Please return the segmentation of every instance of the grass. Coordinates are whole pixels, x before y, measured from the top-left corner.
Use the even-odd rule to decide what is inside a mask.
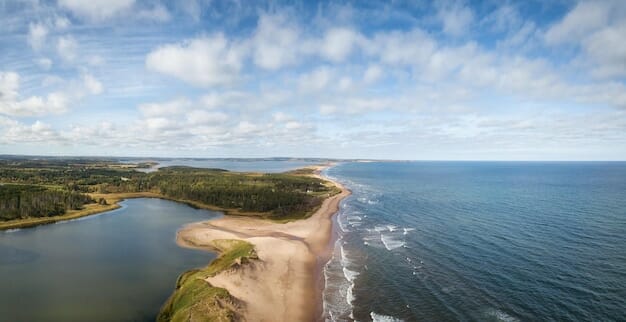
[[[289,171],[285,172],[286,174],[297,175],[302,175],[311,176],[316,174],[317,170],[313,168],[309,167],[306,167],[302,168],[296,169]]]
[[[171,321],[175,322],[182,321],[234,321],[240,316],[238,310],[238,303],[225,289],[211,286],[205,279],[230,268],[241,265],[257,258],[253,245],[244,241],[234,240],[214,240],[207,246],[220,252],[220,256],[205,268],[187,271],[180,276],[177,281],[176,289],[164,305],[156,320],[160,322]]]

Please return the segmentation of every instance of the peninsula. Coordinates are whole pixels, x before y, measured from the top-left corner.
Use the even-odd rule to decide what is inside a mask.
[[[262,219],[240,216],[229,216],[215,220],[188,225],[178,233],[177,241],[182,247],[216,249],[216,244],[226,241],[237,241],[246,245],[253,245],[255,252],[253,259],[235,262],[226,269],[215,271],[210,265],[205,274],[195,274],[193,278],[202,280],[206,284],[180,285],[161,315],[162,320],[176,320],[177,315],[185,321],[202,316],[215,316],[216,308],[210,305],[191,305],[184,303],[188,293],[198,293],[203,289],[214,297],[213,303],[225,303],[218,291],[208,292],[207,289],[225,289],[232,296],[228,306],[221,304],[220,307],[229,307],[229,312],[224,316],[236,317],[251,321],[316,321],[321,319],[322,309],[323,267],[330,257],[330,243],[332,231],[332,216],[338,211],[340,201],[351,193],[337,182],[328,181],[338,188],[340,192],[324,200],[315,213],[308,218],[284,223],[279,223]],[[319,174],[323,167],[315,167],[311,177],[322,179]]]

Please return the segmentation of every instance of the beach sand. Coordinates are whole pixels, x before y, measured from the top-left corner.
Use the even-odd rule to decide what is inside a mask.
[[[255,247],[259,259],[236,269],[227,270],[207,279],[211,285],[227,289],[229,293],[243,303],[244,310],[242,314],[247,321],[317,321],[322,320],[323,267],[331,255],[332,217],[338,211],[340,201],[351,193],[338,183],[334,182],[341,189],[341,193],[326,199],[318,210],[310,218],[282,224],[255,218],[227,216],[219,219],[189,225],[180,230],[177,235],[177,241],[182,247],[201,248],[215,239],[238,239],[252,243]],[[317,167],[318,176],[323,167]]]

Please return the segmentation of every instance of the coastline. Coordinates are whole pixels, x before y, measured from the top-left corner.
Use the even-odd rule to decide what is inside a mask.
[[[32,218],[13,220],[4,222],[0,222],[0,231],[7,230],[28,228],[60,222],[67,221],[111,211],[122,207],[117,203],[122,200],[119,200],[114,203],[103,205],[95,203],[86,205],[84,209],[76,210],[71,210],[64,214],[59,216],[49,217]]]
[[[30,218],[13,220],[4,222],[0,222],[0,231],[6,230],[27,228],[56,223],[56,222],[67,221],[111,211],[122,207],[118,204],[126,199],[143,198],[155,198],[173,201],[186,204],[192,207],[196,208],[222,212],[226,215],[241,216],[250,216],[261,217],[265,215],[264,213],[241,212],[235,209],[223,208],[194,201],[182,199],[172,198],[158,193],[150,192],[129,192],[127,193],[86,193],[91,197],[96,200],[103,198],[107,201],[107,205],[101,205],[97,203],[87,204],[83,209],[77,210],[70,210],[65,214],[58,216],[50,217]]]
[[[317,166],[315,176],[332,183],[342,191],[326,199],[319,208],[308,218],[285,223],[281,223],[255,218],[236,216],[228,216],[210,221],[190,224],[181,229],[177,235],[177,241],[180,246],[210,250],[212,241],[222,239],[233,239],[248,242],[254,245],[258,259],[235,269],[226,270],[204,280],[212,286],[225,289],[242,304],[242,315],[246,320],[263,321],[322,321],[323,306],[322,301],[323,282],[323,267],[330,258],[332,250],[329,242],[333,233],[333,216],[339,211],[339,203],[351,192],[337,182],[320,176],[320,172],[330,166]]]
[[[319,207],[301,219],[273,220],[265,217],[266,213],[246,213],[233,209],[227,209],[193,201],[173,198],[153,192],[109,193],[88,193],[95,201],[103,197],[108,204],[103,205],[96,203],[86,205],[83,209],[69,211],[63,215],[54,217],[30,218],[0,223],[0,230],[20,229],[66,221],[110,211],[120,208],[120,202],[126,199],[139,198],[157,198],[184,203],[192,207],[223,212],[227,216],[206,222],[193,223],[182,228],[176,236],[177,243],[183,247],[202,249],[214,252],[216,240],[238,240],[252,244],[258,257],[249,263],[226,270],[205,279],[208,286],[226,289],[242,305],[237,307],[236,315],[255,321],[317,321],[322,319],[323,307],[322,297],[324,288],[323,268],[332,255],[331,238],[333,234],[334,216],[339,211],[339,203],[351,193],[340,184],[321,175],[321,171],[333,164],[304,167],[314,173],[299,174],[319,178],[336,187],[334,194],[329,194]]]

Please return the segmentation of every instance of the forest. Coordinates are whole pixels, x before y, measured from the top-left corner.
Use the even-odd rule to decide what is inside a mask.
[[[67,210],[79,209],[86,204],[95,202],[89,194],[141,192],[149,192],[156,193],[170,199],[195,202],[224,209],[235,210],[239,213],[254,213],[276,219],[295,218],[305,216],[310,213],[320,205],[324,198],[339,192],[337,188],[320,179],[309,176],[310,172],[273,174],[247,173],[230,172],[222,169],[204,169],[184,167],[168,167],[147,173],[138,171],[132,167],[124,167],[116,162],[90,161],[82,159],[77,162],[73,160],[54,160],[49,162],[40,160],[0,160],[0,220],[21,219],[31,217],[54,216],[63,215]]]
[[[23,219],[35,217],[48,217],[57,216],[65,214],[67,210],[77,210],[82,208],[86,204],[95,202],[90,196],[72,191],[48,188],[42,186],[10,184],[0,184],[0,220],[4,221],[18,219]]]

